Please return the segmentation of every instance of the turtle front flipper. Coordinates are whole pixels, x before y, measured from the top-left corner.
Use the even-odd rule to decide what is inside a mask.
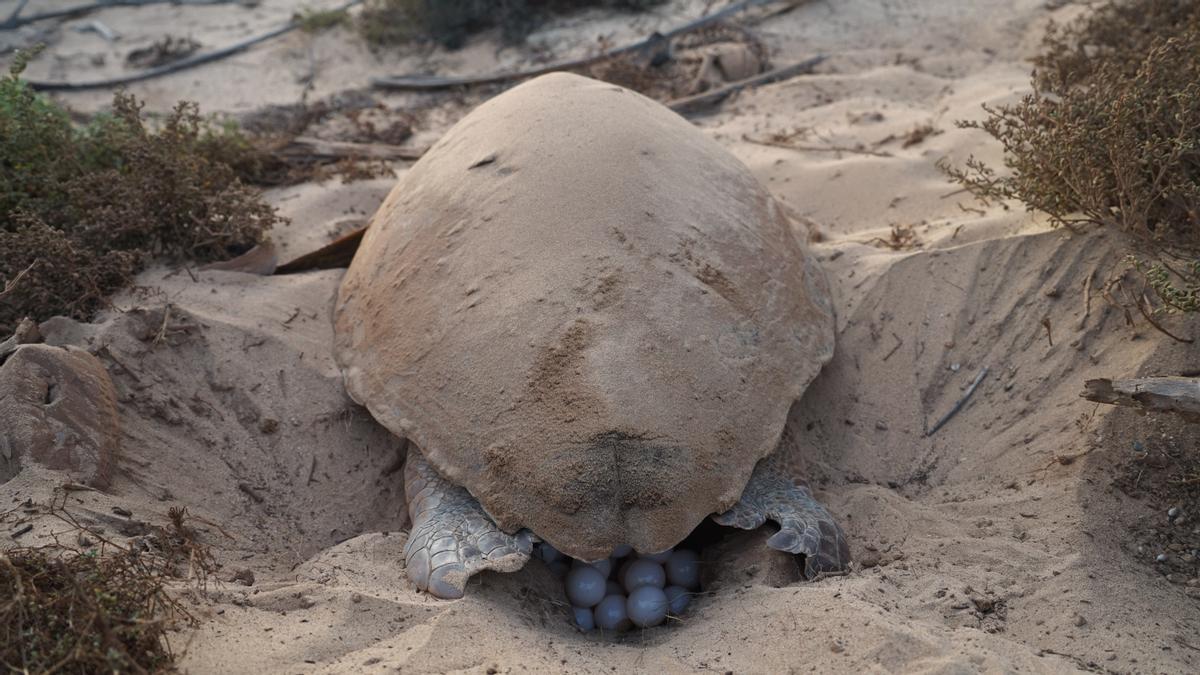
[[[501,572],[511,572],[520,569],[529,560],[532,549],[532,538],[526,529],[511,535],[502,532],[467,490],[442,478],[414,447],[410,446],[405,468],[405,490],[412,526],[405,548],[407,574],[418,588],[443,599],[462,598],[468,578],[481,570],[488,569]]]
[[[779,465],[778,461],[773,456],[762,459],[755,467],[738,503],[726,512],[711,516],[718,524],[745,529],[756,529],[769,519],[778,523],[781,529],[767,540],[767,545],[778,550],[805,556],[805,577],[811,579],[822,573],[836,573],[846,570],[850,561],[849,550],[844,533],[826,508],[816,500],[806,485],[797,485]]]

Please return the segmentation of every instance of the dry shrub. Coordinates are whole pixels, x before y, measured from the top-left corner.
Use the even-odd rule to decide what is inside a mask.
[[[167,608],[161,582],[136,555],[101,556],[90,554],[56,557],[35,549],[18,549],[0,554],[0,665],[12,672],[157,672],[168,666],[174,660],[163,638]]]
[[[86,528],[63,508],[64,499],[44,508],[27,504],[27,512],[47,511],[69,527],[55,539],[69,538],[80,545],[0,550],[0,666],[10,672],[125,673],[161,672],[170,669],[175,657],[167,640],[167,631],[178,622],[195,620],[167,591],[167,585],[184,576],[202,584],[215,565],[207,548],[198,542],[184,509],[171,509],[167,526],[145,526],[146,534],[121,547],[95,530]],[[0,514],[0,522],[6,522],[15,512]]]
[[[459,48],[470,34],[498,26],[506,42],[519,42],[552,12],[568,11],[588,7],[610,7],[640,10],[662,3],[664,0],[368,0],[359,17],[359,31],[369,43],[378,46],[399,44],[420,40],[432,40],[450,48]]]
[[[1012,106],[985,107],[990,116],[985,121],[959,123],[963,127],[983,129],[1003,144],[1007,172],[1001,173],[972,157],[963,168],[943,167],[981,200],[1014,199],[1049,215],[1054,224],[1069,226],[1092,223],[1114,227],[1133,235],[1152,262],[1141,265],[1148,283],[1158,292],[1165,310],[1195,309],[1200,298],[1196,262],[1200,249],[1200,3],[1163,0],[1134,0],[1126,2],[1109,2],[1073,23],[1049,29],[1033,80],[1034,91]]]
[[[0,335],[7,334],[26,314],[40,320],[59,313],[85,320],[109,295],[126,284],[130,277],[153,260],[214,260],[241,253],[261,240],[264,231],[280,220],[256,191],[244,185],[230,164],[251,162],[244,139],[201,118],[195,104],[181,102],[157,129],[147,129],[139,104],[131,95],[115,94],[112,111],[81,128],[73,125],[63,110],[31,90],[19,77],[25,61],[18,57],[8,77],[0,80],[0,169],[0,286],[6,290],[0,308]]]

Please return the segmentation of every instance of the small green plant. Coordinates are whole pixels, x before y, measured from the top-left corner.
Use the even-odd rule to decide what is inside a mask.
[[[1165,308],[1195,312],[1195,305],[1182,299],[1197,284],[1196,265],[1167,266],[1164,256],[1194,260],[1200,255],[1200,3],[1163,0],[1133,0],[1129,2],[1108,2],[1075,23],[1049,29],[1033,80],[1034,91],[1015,104],[986,109],[990,116],[981,122],[961,122],[962,127],[982,129],[1002,143],[1007,171],[1001,173],[972,157],[964,168],[942,165],[945,170],[981,200],[1016,200],[1048,215],[1054,224],[1072,227],[1090,222],[1113,227],[1134,235],[1148,254],[1161,262],[1138,265],[1162,300]]]
[[[19,78],[28,56],[18,56],[7,78],[0,79],[0,170],[0,310],[0,335],[6,334],[26,315],[40,320],[59,313],[83,320],[152,260],[213,260],[240,253],[260,241],[264,232],[280,220],[256,190],[243,185],[234,166],[248,173],[259,155],[237,131],[215,126],[200,116],[196,104],[180,103],[158,128],[148,128],[139,104],[131,95],[115,94],[111,113],[99,116],[83,128],[72,124],[66,112],[32,90]]]
[[[1177,271],[1164,261],[1147,263],[1132,256],[1127,256],[1126,263],[1141,273],[1149,285],[1163,302],[1167,312],[1200,312],[1200,259],[1193,260],[1187,268]]]

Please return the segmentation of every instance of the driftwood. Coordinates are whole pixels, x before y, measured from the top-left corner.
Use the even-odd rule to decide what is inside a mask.
[[[289,142],[279,153],[291,157],[297,156],[324,159],[396,160],[417,160],[424,154],[425,149],[420,148],[416,149],[380,143],[363,143],[332,141],[306,137],[298,137]]]
[[[1200,422],[1200,379],[1180,377],[1149,377],[1123,380],[1097,379],[1087,380],[1081,396],[1095,402],[1132,407],[1144,412],[1168,412],[1177,414],[1191,422]]]
[[[455,77],[408,75],[375,78],[371,79],[371,86],[388,89],[413,90],[436,90],[457,87],[500,83],[530,78],[547,73],[580,68],[629,53],[640,51],[651,52],[663,48],[671,38],[695,31],[732,16],[744,10],[770,3],[776,0],[743,0],[714,13],[692,21],[663,33],[657,32],[639,41],[589,57],[561,61],[548,65],[515,72],[503,72],[477,76]]]

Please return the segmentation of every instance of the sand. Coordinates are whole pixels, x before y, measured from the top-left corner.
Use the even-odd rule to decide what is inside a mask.
[[[1121,243],[1106,233],[1065,234],[1017,207],[979,206],[946,182],[934,162],[977,156],[996,164],[1000,149],[983,134],[955,128],[954,120],[981,116],[980,104],[1011,100],[1027,88],[1030,58],[1047,21],[1079,11],[1033,0],[846,0],[810,3],[754,24],[778,65],[821,53],[831,57],[815,74],[746,92],[692,121],[745,162],[767,187],[821,234],[813,248],[830,277],[838,320],[836,355],[790,412],[786,436],[791,460],[845,527],[856,563],[851,574],[810,583],[798,580],[794,561],[767,552],[760,533],[736,535],[710,567],[710,590],[674,625],[613,638],[574,630],[557,582],[543,565],[476,578],[462,601],[436,601],[415,591],[403,574],[404,510],[399,474],[402,446],[347,397],[332,359],[330,311],[341,270],[280,277],[156,268],[90,325],[55,318],[40,327],[48,343],[97,351],[117,387],[122,455],[106,491],[71,491],[66,507],[118,536],[129,523],[113,507],[158,524],[175,505],[221,526],[201,529],[223,567],[220,584],[179,593],[201,624],[172,634],[186,672],[964,672],[1190,672],[1200,667],[1200,613],[1193,588],[1168,582],[1138,548],[1135,528],[1167,518],[1112,486],[1148,421],[1085,402],[1077,395],[1087,377],[1171,374],[1197,365],[1198,356],[1139,323],[1132,327],[1094,291],[1121,258]],[[130,87],[160,111],[179,97],[198,99],[205,110],[245,111],[266,103],[294,103],[309,82],[315,96],[366,85],[366,77],[428,68],[456,75],[530,60],[483,37],[463,51],[372,55],[341,30],[312,37],[296,33],[216,65]],[[173,27],[215,46],[287,17],[287,2],[262,2],[256,9],[171,6],[108,10],[98,17],[125,35],[120,49],[67,26],[30,74],[84,78],[121,68],[90,65],[89,54],[127,48]],[[385,178],[345,186],[336,181],[271,190],[267,195],[293,223],[274,234],[284,256],[311,249],[373,212],[395,181]],[[575,55],[583,41],[630,23],[627,16],[592,13],[551,27],[532,38],[554,54]],[[69,475],[30,464],[0,488],[0,503],[46,502]],[[412,144],[431,143],[485,93],[429,101]],[[619,37],[673,24],[706,4],[680,1],[615,33]],[[933,436],[925,436],[984,368],[989,369],[966,407]],[[52,518],[30,513],[23,546],[47,541],[58,526]],[[796,143],[850,150],[800,152],[752,142],[794,131]],[[107,94],[85,93],[62,99],[84,111],[102,106]],[[915,241],[897,251],[886,245],[895,226],[910,227]],[[937,131],[906,147],[902,138],[924,124]],[[414,96],[379,97],[391,107],[413,105]]]

